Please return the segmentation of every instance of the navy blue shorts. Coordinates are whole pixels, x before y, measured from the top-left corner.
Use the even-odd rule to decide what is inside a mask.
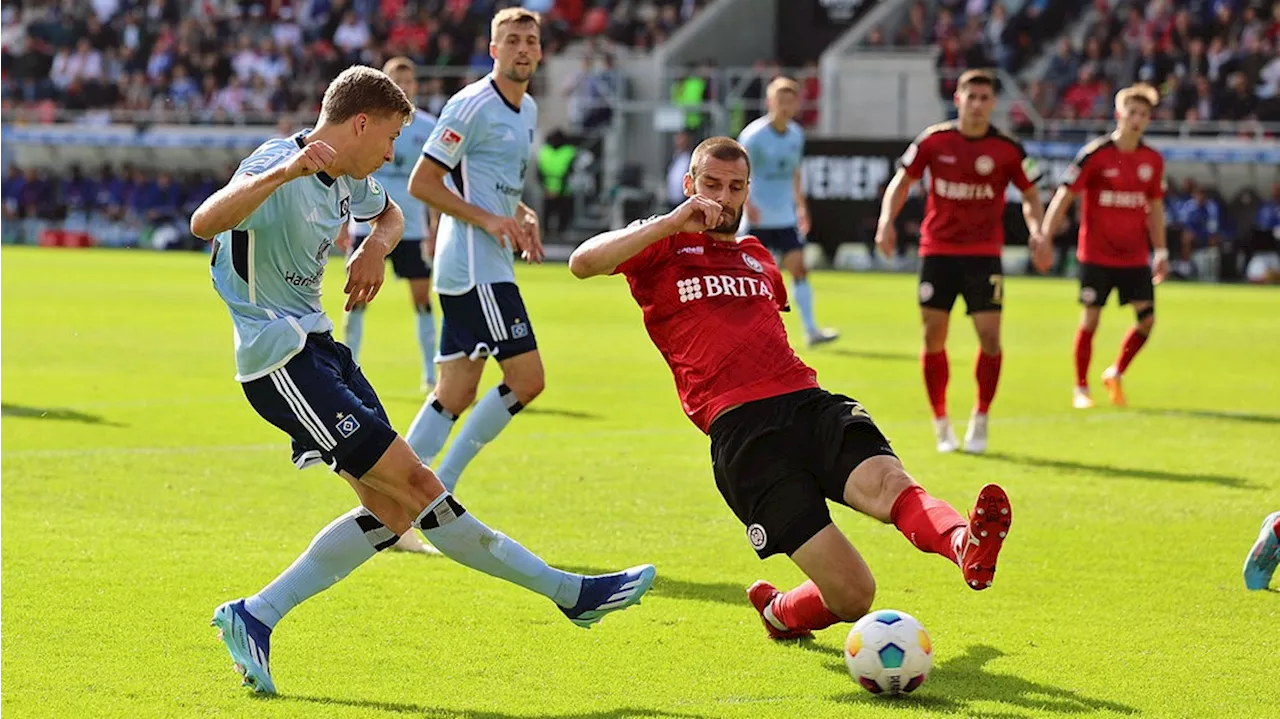
[[[443,318],[437,362],[444,362],[464,357],[474,360],[492,356],[499,360],[505,360],[537,349],[536,338],[519,291],[515,283],[497,283],[489,285],[478,285],[466,293],[459,295],[438,295]]]
[[[803,250],[804,242],[800,237],[796,227],[776,229],[753,229],[752,232],[766,248],[780,256],[794,250]]]
[[[382,456],[397,436],[380,401],[346,346],[334,340],[331,333],[309,334],[304,348],[285,365],[263,377],[242,384],[245,394],[253,408],[266,420],[292,437],[293,462],[301,469],[321,461],[335,471],[344,471],[357,478],[364,476]]]
[[[388,256],[396,276],[402,279],[411,279],[430,278],[432,274],[431,264],[422,257],[422,240],[406,239],[401,240]],[[366,238],[360,236],[352,237],[351,252],[355,251]]]

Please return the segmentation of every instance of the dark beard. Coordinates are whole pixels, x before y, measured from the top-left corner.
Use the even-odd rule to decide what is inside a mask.
[[[741,224],[741,212],[733,213],[730,219],[730,211],[726,208],[722,210],[722,221],[715,227],[710,230],[711,232],[729,234],[736,234]]]

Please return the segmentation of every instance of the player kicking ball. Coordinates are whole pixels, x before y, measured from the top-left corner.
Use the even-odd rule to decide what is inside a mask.
[[[1094,337],[1102,310],[1114,288],[1121,305],[1132,304],[1137,322],[1126,335],[1116,362],[1101,375],[1113,406],[1126,406],[1121,377],[1151,334],[1155,322],[1154,285],[1161,283],[1169,271],[1164,204],[1164,172],[1162,155],[1143,142],[1143,135],[1159,99],[1157,89],[1143,83],[1121,90],[1115,97],[1116,130],[1085,145],[1073,160],[1045,215],[1044,235],[1051,239],[1057,234],[1076,195],[1083,194],[1084,200],[1077,254],[1080,264],[1080,302],[1084,307],[1074,344],[1076,379],[1072,405],[1081,410],[1094,406],[1087,381]],[[1154,247],[1154,270],[1148,260],[1148,247]]]
[[[983,487],[968,521],[943,501],[932,497],[910,477],[869,415],[857,401],[822,390],[813,371],[791,349],[780,313],[788,304],[784,280],[769,251],[754,237],[735,238],[748,192],[750,164],[746,149],[729,137],[707,139],[695,149],[683,188],[688,200],[668,214],[596,236],[574,250],[569,267],[578,278],[623,273],[652,340],[672,370],[682,406],[693,423],[710,437],[714,477],[724,500],[745,526],[747,539],[761,559],[784,552],[810,579],[784,594],[765,581],[756,582],[747,592],[772,639],[800,638],[838,622],[857,620],[872,607],[876,584],[863,558],[831,521],[827,499],[896,526],[921,551],[940,554],[960,566],[965,583],[977,591],[992,586],[998,555],[1013,519],[1007,495],[997,484]]]
[[[885,256],[893,256],[897,242],[894,221],[906,201],[910,187],[930,171],[926,213],[921,230],[918,296],[924,330],[922,361],[926,389],[933,412],[937,451],[952,452],[959,448],[947,411],[946,396],[950,370],[946,347],[951,310],[958,295],[963,295],[980,343],[976,364],[977,399],[965,436],[965,452],[984,453],[988,443],[988,411],[995,396],[1002,363],[1001,318],[1004,296],[1001,254],[1004,242],[1003,219],[1006,188],[1012,182],[1020,191],[1035,267],[1043,273],[1052,264],[1052,248],[1041,232],[1043,207],[1036,184],[1040,176],[1019,141],[991,126],[990,118],[995,106],[994,81],[990,74],[972,69],[961,75],[954,98],[960,120],[930,126],[911,144],[901,159],[901,166],[885,191],[875,241]]]
[[[348,260],[347,308],[373,300],[384,281],[386,258],[399,242],[404,225],[402,212],[371,175],[394,154],[394,143],[414,112],[413,105],[390,77],[372,68],[357,66],[345,70],[326,88],[317,126],[290,137],[268,140],[242,162],[229,183],[204,202],[192,216],[193,235],[214,240],[211,271],[214,287],[229,309],[235,329],[236,377],[254,410],[293,439],[293,462],[300,468],[323,461],[351,485],[361,504],[324,527],[298,559],[259,593],[218,606],[212,619],[246,684],[260,692],[276,692],[270,668],[270,640],[277,623],[295,606],[331,586],[416,526],[444,555],[464,565],[551,598],[571,622],[587,628],[606,614],[636,604],[655,579],[651,564],[601,576],[584,576],[554,569],[514,540],[486,526],[460,504],[390,425],[386,412],[346,346],[332,339],[333,324],[320,306],[320,288],[333,239],[352,217],[373,229]]]

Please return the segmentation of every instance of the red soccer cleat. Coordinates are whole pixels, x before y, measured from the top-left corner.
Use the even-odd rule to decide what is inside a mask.
[[[776,640],[786,640],[812,638],[812,632],[808,630],[794,630],[786,629],[784,624],[773,615],[772,606],[773,601],[780,593],[774,586],[765,580],[758,580],[746,590],[750,602],[758,612],[770,638]]]
[[[960,552],[960,565],[965,581],[972,589],[981,590],[992,585],[999,552],[1011,526],[1012,512],[1009,500],[1004,490],[996,484],[988,484],[982,488],[969,518],[964,545]]]

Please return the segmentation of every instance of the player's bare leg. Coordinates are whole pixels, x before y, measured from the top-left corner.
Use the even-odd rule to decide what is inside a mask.
[[[977,400],[965,436],[964,451],[968,453],[981,453],[986,451],[988,436],[988,412],[995,395],[1002,363],[1001,332],[1001,312],[997,311],[975,312],[972,317],[980,346],[975,369],[975,377],[977,381]]]
[[[802,311],[802,319],[805,325],[807,346],[814,346],[831,342],[839,338],[839,331],[832,329],[818,327],[815,319],[811,316],[812,306],[812,291],[809,285],[808,272],[804,259],[804,253],[802,249],[793,249],[786,252],[781,258],[783,266],[793,278],[793,295],[799,305],[803,299],[809,309],[809,317]]]
[[[1091,306],[1085,306],[1082,311],[1080,323],[1077,330],[1074,347],[1074,353],[1076,376],[1076,382],[1073,394],[1073,406],[1077,409],[1088,409],[1094,406],[1088,383],[1088,372],[1091,359],[1093,339],[1099,324],[1101,307]]]
[[[932,496],[908,474],[897,457],[883,455],[869,458],[856,467],[845,484],[844,501],[856,509],[885,523],[891,523],[915,546],[922,551],[941,555],[960,566],[966,584],[979,591],[992,585],[997,558],[1010,527],[1012,514],[1007,495],[998,485],[988,484],[982,488],[967,521],[948,503]]]
[[[938,452],[947,453],[956,451],[959,445],[947,413],[946,402],[946,392],[949,379],[949,364],[945,350],[949,327],[950,313],[939,309],[921,306],[923,338],[922,365],[926,388],[933,415],[934,428]]]
[[[480,399],[455,440],[436,467],[439,478],[450,491],[454,490],[462,473],[484,446],[496,438],[516,414],[541,393],[545,385],[545,376],[539,352],[534,350],[506,359],[499,359],[504,381]]]
[[[1104,370],[1102,378],[1112,404],[1118,407],[1126,406],[1127,402],[1122,385],[1122,376],[1145,343],[1149,337],[1154,327],[1154,304],[1150,301],[1134,301],[1133,306],[1137,322],[1125,336],[1120,353],[1115,363]]]
[[[478,385],[484,370],[485,359],[472,360],[465,356],[437,363],[438,383],[409,427],[405,438],[424,463],[431,464],[444,445],[456,421],[474,403]]]
[[[749,599],[760,614],[769,636],[774,639],[797,639],[811,636],[812,631],[825,628],[841,621],[855,621],[869,611],[875,595],[875,582],[867,565],[858,552],[834,524],[829,524],[791,554],[791,558],[810,579],[789,592],[781,593],[769,582],[760,579],[747,590]]]
[[[436,339],[435,319],[432,309],[432,285],[430,277],[424,278],[411,278],[408,282],[417,324],[417,335],[423,361],[422,386],[423,393],[430,393],[436,383],[435,349]]]

